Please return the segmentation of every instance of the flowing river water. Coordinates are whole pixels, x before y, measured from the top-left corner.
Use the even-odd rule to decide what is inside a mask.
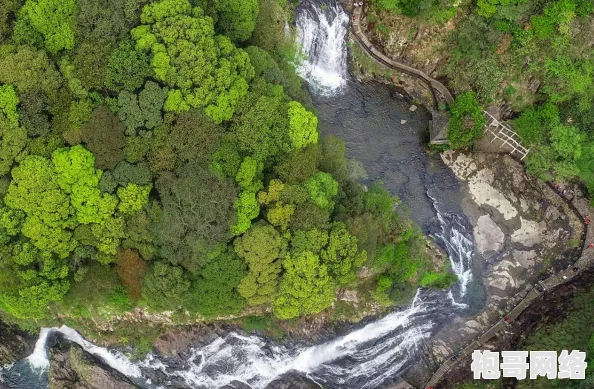
[[[121,353],[93,345],[69,327],[42,329],[34,353],[28,358],[0,371],[0,387],[36,389],[48,388],[48,338],[57,334],[67,341],[77,344],[108,366],[120,372],[141,388],[244,388],[261,389],[290,374],[302,376],[324,388],[335,389],[372,389],[385,387],[392,382],[419,358],[423,343],[455,315],[466,315],[477,311],[484,303],[484,294],[477,271],[473,269],[474,247],[471,228],[461,210],[458,183],[452,172],[435,156],[428,155],[425,149],[428,114],[421,107],[412,113],[408,102],[381,83],[357,83],[348,76],[346,37],[350,17],[335,0],[302,0],[296,12],[297,39],[306,57],[299,67],[300,74],[310,84],[323,135],[334,134],[345,140],[348,158],[360,161],[368,174],[363,183],[382,180],[388,190],[400,197],[410,217],[448,253],[453,271],[459,276],[459,282],[448,291],[418,290],[412,304],[328,342],[312,346],[289,343],[276,343],[264,338],[232,332],[222,335],[207,346],[188,350],[184,368],[170,365],[167,359],[152,354],[140,362],[132,362]]]

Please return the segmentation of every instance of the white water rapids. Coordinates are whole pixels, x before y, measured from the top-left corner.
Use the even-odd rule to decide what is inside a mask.
[[[432,198],[441,231],[432,235],[447,252],[450,258],[452,269],[459,277],[459,288],[455,288],[456,298],[451,290],[447,292],[426,290],[419,290],[408,308],[393,313],[327,342],[313,346],[291,343],[275,343],[263,338],[235,332],[225,333],[204,346],[192,348],[180,356],[183,360],[175,362],[157,355],[149,355],[144,361],[132,362],[124,354],[96,346],[82,338],[76,331],[68,327],[42,329],[33,354],[23,361],[19,361],[11,368],[0,369],[7,378],[2,382],[10,388],[47,388],[47,373],[49,366],[47,341],[52,334],[61,334],[67,341],[77,344],[104,364],[120,372],[141,388],[167,388],[173,385],[177,388],[216,389],[231,384],[235,387],[261,389],[267,388],[274,380],[283,379],[289,374],[305,377],[327,389],[376,389],[393,381],[418,359],[420,347],[452,313],[466,308],[465,296],[472,277],[470,268],[474,247],[469,227],[461,215],[440,212],[436,199]],[[302,0],[296,14],[297,40],[306,57],[299,65],[299,71],[316,92],[327,96],[338,93],[348,80],[345,36],[349,20],[347,13],[335,0],[323,0],[325,5],[309,0]],[[27,371],[33,371],[40,377],[35,385],[21,386],[10,386],[10,382],[18,382]]]
[[[369,389],[378,387],[381,383],[397,374],[420,343],[431,335],[434,322],[424,319],[425,315],[431,315],[440,305],[431,301],[423,302],[418,291],[415,299],[409,308],[403,311],[391,313],[383,318],[326,343],[311,347],[278,345],[271,344],[265,339],[255,336],[247,336],[232,332],[215,340],[207,346],[190,350],[189,367],[183,370],[171,369],[157,357],[150,355],[145,360],[134,363],[121,353],[110,351],[86,341],[74,330],[65,326],[58,328],[43,328],[33,354],[26,359],[36,373],[47,371],[49,364],[46,341],[51,333],[61,333],[65,339],[80,346],[85,351],[142,386],[150,385],[150,381],[141,379],[147,370],[160,371],[168,378],[158,383],[158,387],[167,387],[170,382],[182,382],[190,388],[219,388],[234,382],[241,382],[255,389],[265,388],[272,381],[291,371],[300,373],[329,388],[350,387]]]

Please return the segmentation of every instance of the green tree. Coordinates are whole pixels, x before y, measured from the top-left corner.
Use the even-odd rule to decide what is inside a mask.
[[[319,256],[308,251],[305,251],[295,256],[289,256],[284,260],[283,265],[285,272],[281,278],[278,295],[274,302],[274,315],[282,319],[288,319],[300,316],[306,314],[315,314],[331,306],[334,299],[334,285],[328,274],[326,265],[320,263]]]
[[[140,210],[144,205],[148,203],[149,194],[152,188],[152,185],[143,186],[139,186],[133,183],[131,183],[124,187],[120,187],[117,192],[117,195],[120,200],[118,207],[119,211],[124,214],[132,214]]]
[[[107,106],[103,105],[94,110],[89,121],[82,126],[81,135],[82,140],[90,151],[95,155],[95,161],[98,168],[103,169],[111,169],[124,159],[125,135],[125,128],[122,122],[111,111]]]
[[[233,42],[242,42],[249,39],[256,25],[256,21],[259,10],[258,0],[213,0],[218,16],[218,20],[216,26],[219,31],[230,38]]]
[[[240,235],[249,229],[252,224],[252,220],[258,216],[260,212],[260,208],[254,192],[244,190],[234,202],[234,208],[236,211],[236,221],[231,230],[234,235]]]
[[[312,113],[308,111],[298,102],[293,101],[288,103],[289,133],[293,149],[301,149],[308,145],[317,143],[318,139],[318,133],[317,129],[318,121],[317,117]]]
[[[118,115],[127,128],[127,135],[136,135],[136,129],[140,127],[145,127],[148,129],[152,129],[162,124],[163,120],[162,113],[162,109],[167,95],[168,89],[159,87],[155,82],[147,81],[144,88],[138,95],[125,91],[121,92],[118,97],[118,102],[119,106]]]
[[[300,183],[305,181],[318,172],[321,158],[321,152],[320,147],[316,144],[312,144],[302,149],[291,152],[288,156],[275,166],[275,170],[281,179],[283,181],[292,184]]]
[[[49,302],[61,300],[66,293],[69,287],[69,282],[64,280],[53,282],[43,281],[36,284],[22,287],[16,294],[1,295],[0,299],[9,313],[20,319],[38,319],[43,318]]]
[[[526,2],[526,0],[478,0],[477,5],[477,13],[482,16],[489,18],[495,15],[498,9],[498,8],[520,4]]]
[[[152,228],[155,236],[155,243],[159,246],[161,256],[176,264],[181,264],[192,271],[196,271],[206,258],[208,254],[222,242],[225,242],[231,238],[231,226],[235,224],[235,213],[233,207],[233,202],[237,193],[231,180],[222,180],[203,166],[195,163],[189,163],[177,169],[174,173],[163,173],[156,182],[156,186],[163,208],[163,212],[157,219]]]
[[[242,103],[241,112],[233,118],[233,123],[231,129],[233,133],[233,139],[239,148],[240,151],[261,161],[265,161],[282,153],[290,151],[290,145],[288,137],[288,132],[289,124],[282,96],[256,96],[255,93],[246,98]]]
[[[150,308],[158,310],[174,310],[183,305],[187,300],[186,294],[190,289],[191,284],[181,267],[173,266],[167,264],[163,262],[156,262],[145,277],[142,290],[142,295],[146,300]]]
[[[249,191],[254,193],[263,188],[262,179],[262,172],[264,168],[264,164],[256,159],[251,157],[245,157],[242,162],[235,179],[240,189],[244,191]]]
[[[243,278],[238,287],[238,291],[247,301],[251,305],[257,305],[270,302],[275,298],[279,275],[281,271],[281,261],[286,256],[287,242],[272,226],[265,224],[260,224],[254,226],[243,235],[234,241],[235,252],[248,264],[249,270],[247,276]]]
[[[102,172],[95,169],[95,159],[92,153],[79,145],[71,148],[64,148],[56,150],[52,155],[52,161],[56,177],[56,181],[59,186],[69,197],[70,203],[76,212],[76,216],[79,223],[85,224],[94,223],[99,223],[110,217],[114,213],[117,203],[117,198],[111,195],[105,194],[101,194],[98,188],[99,179],[101,178]]]
[[[475,92],[469,91],[458,95],[450,107],[451,116],[447,131],[447,137],[452,148],[457,149],[471,146],[474,142],[482,137],[484,127],[486,120],[483,114],[481,106],[478,103]]]
[[[582,146],[585,142],[587,138],[587,135],[576,127],[561,124],[554,126],[551,130],[551,146],[558,154],[562,158],[570,161],[574,161],[580,158],[582,154]]]
[[[14,89],[11,85],[0,85],[0,113],[4,115],[4,117],[14,125],[18,125],[19,119],[19,115],[17,111],[17,106],[19,103],[19,99]]]
[[[29,137],[43,136],[49,133],[51,128],[51,107],[48,98],[42,93],[40,89],[37,89],[21,93],[20,98],[20,104],[18,110],[22,127],[26,130]]]
[[[298,230],[293,233],[291,240],[291,253],[296,254],[303,252],[310,252],[316,254],[320,253],[323,248],[328,244],[329,238],[328,231],[315,228],[307,230]]]
[[[39,89],[50,99],[50,102],[54,102],[57,97],[57,92],[62,84],[62,79],[54,64],[43,50],[39,51],[27,46],[17,47],[9,47],[5,48],[0,56],[0,83],[9,84],[14,86],[19,94],[23,92]]]
[[[318,172],[308,180],[305,182],[305,186],[313,203],[325,210],[332,211],[335,204],[332,199],[338,194],[338,184],[331,174],[323,172]]]
[[[238,100],[247,93],[249,80],[254,76],[247,53],[235,47],[227,37],[215,34],[212,19],[204,16],[203,10],[197,7],[192,7],[188,0],[163,0],[144,6],[141,17],[142,25],[132,30],[132,35],[136,42],[136,48],[145,52],[149,51],[153,53],[152,66],[157,77],[171,88],[165,106],[166,111],[181,112],[191,108],[205,108],[207,115],[218,123],[231,118]],[[184,39],[179,39],[182,30]]]
[[[76,243],[72,238],[72,233],[64,228],[75,224],[67,195],[59,186],[52,165],[49,160],[38,156],[29,156],[10,172],[13,178],[4,200],[7,206],[24,212],[26,216],[22,230],[23,235],[30,238],[35,245],[41,250],[54,252],[64,259],[76,247]]]
[[[120,42],[118,47],[112,52],[109,58],[105,78],[105,86],[109,89],[116,92],[120,92],[124,90],[132,93],[140,88],[144,83],[146,79],[153,76],[153,71],[148,57],[146,53],[139,51],[134,48],[134,42],[129,39],[125,39]]]
[[[343,285],[353,281],[356,276],[356,272],[359,268],[367,259],[367,255],[365,251],[358,251],[357,238],[348,232],[344,223],[340,222],[335,222],[330,233],[328,246],[321,253],[322,262],[328,267],[329,272],[338,283]]]
[[[27,134],[25,129],[0,116],[0,176],[7,174],[10,170],[13,164],[21,155],[27,143]]]
[[[245,306],[245,299],[237,292],[237,288],[240,282],[246,275],[246,264],[240,259],[236,255],[233,251],[228,252],[226,251],[208,262],[200,271],[199,276],[193,286],[192,291],[193,296],[192,300],[189,304],[190,309],[192,309],[207,317],[236,314]]]
[[[45,46],[49,53],[55,54],[64,49],[73,49],[75,41],[74,14],[76,10],[76,0],[27,0],[20,13],[20,17],[26,17],[32,26],[43,35],[45,42]]]
[[[195,109],[182,113],[176,116],[174,122],[172,123],[169,136],[172,148],[180,160],[184,162],[193,161],[204,163],[209,163],[214,153],[219,147],[224,130],[221,126],[216,124],[213,120],[204,114],[201,110]]]
[[[255,28],[252,34],[251,43],[272,53],[286,40],[284,28],[285,13],[281,4],[275,0],[259,0],[259,11],[257,16]]]

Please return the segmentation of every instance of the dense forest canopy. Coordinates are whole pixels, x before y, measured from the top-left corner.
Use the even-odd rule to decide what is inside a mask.
[[[411,223],[393,211],[399,202],[378,183],[367,189],[352,180],[343,142],[335,137],[320,138],[311,100],[294,68],[291,45],[284,32],[285,2],[273,0],[7,0],[0,3],[0,306],[5,318],[33,328],[58,316],[70,321],[98,316],[106,318],[141,306],[155,312],[170,311],[210,318],[241,314],[248,306],[252,315],[271,310],[276,317],[285,320],[330,309],[340,288],[355,288],[370,300],[387,305],[403,300],[418,284],[447,286],[453,276],[427,258],[423,236]]]

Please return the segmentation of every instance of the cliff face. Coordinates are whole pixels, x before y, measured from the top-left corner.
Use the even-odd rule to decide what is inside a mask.
[[[18,329],[14,326],[8,325],[0,321],[0,367],[11,364],[19,360],[28,356],[33,350],[36,339],[36,337]]]

